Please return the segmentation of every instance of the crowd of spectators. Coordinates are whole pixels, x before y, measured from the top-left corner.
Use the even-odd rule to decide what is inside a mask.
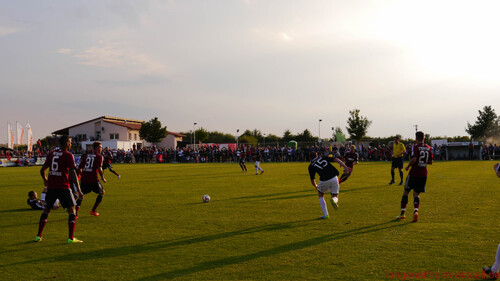
[[[183,163],[216,163],[235,162],[239,161],[237,156],[243,151],[248,161],[253,162],[256,157],[261,155],[264,162],[310,162],[309,155],[311,151],[326,154],[337,151],[343,156],[350,143],[343,145],[323,146],[313,145],[296,148],[285,145],[279,146],[260,146],[242,145],[237,149],[232,149],[229,147],[220,147],[216,145],[203,145],[197,149],[188,148],[166,149],[156,147],[124,150],[120,149],[116,149],[112,150],[114,163],[172,163],[176,162]],[[361,145],[355,147],[361,161],[390,161],[392,153],[392,145],[388,144],[374,145]],[[35,144],[33,151],[29,152],[25,150],[14,151],[12,150],[0,150],[0,158],[33,158],[44,157],[48,155],[52,148],[48,146],[43,147]],[[500,157],[500,147],[496,144],[484,144],[481,150],[482,159],[494,159]],[[435,160],[445,160],[447,147],[443,146],[434,145],[433,150]],[[78,148],[78,145],[73,145],[71,152],[75,155],[80,155],[86,152]],[[409,153],[412,144],[406,144],[407,153],[403,157],[408,162],[410,157]],[[449,160],[464,160],[468,158],[464,155],[463,159],[459,158],[454,158]]]

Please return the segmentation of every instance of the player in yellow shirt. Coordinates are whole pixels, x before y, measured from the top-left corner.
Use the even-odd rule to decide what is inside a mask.
[[[397,135],[395,138],[394,136],[394,141],[392,158],[391,173],[392,179],[390,183],[389,182],[390,185],[395,183],[394,179],[395,175],[394,171],[397,167],[398,168],[400,176],[401,181],[400,181],[399,185],[403,185],[403,158],[404,154],[406,151],[404,144],[400,142],[400,139]]]

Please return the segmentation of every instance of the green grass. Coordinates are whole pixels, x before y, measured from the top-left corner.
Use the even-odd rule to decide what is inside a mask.
[[[500,180],[494,175],[491,162],[437,162],[430,167],[426,193],[421,196],[419,223],[411,223],[411,218],[401,222],[393,220],[399,214],[402,186],[387,185],[390,180],[390,163],[362,163],[356,166],[352,176],[341,188],[338,212],[329,206],[330,220],[317,220],[322,215],[316,192],[309,182],[306,163],[262,163],[263,175],[255,176],[253,165],[249,163],[249,173],[243,174],[237,164],[152,164],[114,165],[122,177],[119,181],[107,170],[106,194],[99,209],[101,216],[93,217],[88,214],[96,198],[95,194],[88,194],[83,203],[75,235],[85,243],[67,245],[67,212],[58,209],[51,213],[40,244],[34,242],[41,212],[29,210],[26,202],[28,190],[41,191],[43,187],[38,167],[20,168],[0,168],[0,280],[232,280],[385,280],[387,272],[477,272],[485,265],[491,265],[499,242],[498,207]],[[213,200],[209,204],[202,203],[203,194],[209,194]],[[408,208],[410,214],[413,201],[410,197]]]

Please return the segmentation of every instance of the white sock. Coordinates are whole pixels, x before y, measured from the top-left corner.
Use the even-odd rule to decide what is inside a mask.
[[[324,197],[320,197],[319,199],[319,203],[322,211],[325,216],[328,215],[328,212],[325,200],[324,201]]]
[[[337,205],[338,201],[338,197],[332,197],[333,200]]]
[[[499,272],[500,266],[500,243],[497,249],[496,255],[495,262],[491,268],[492,272],[497,273],[495,272]]]

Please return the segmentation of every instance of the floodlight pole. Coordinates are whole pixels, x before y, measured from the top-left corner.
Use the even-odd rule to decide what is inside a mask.
[[[321,142],[320,131],[320,127],[322,119],[319,119],[319,123],[318,132],[319,130],[318,135],[318,143],[320,146]]]
[[[196,128],[194,127],[198,124],[195,122],[193,126],[193,139],[194,149],[196,149],[196,145],[195,134]]]
[[[264,143],[263,144],[265,148],[265,138],[266,134],[264,132],[263,137],[263,141]]]
[[[237,150],[239,147],[238,142],[239,138],[238,131],[239,133],[239,129],[237,129],[236,134],[237,145],[236,148]]]

